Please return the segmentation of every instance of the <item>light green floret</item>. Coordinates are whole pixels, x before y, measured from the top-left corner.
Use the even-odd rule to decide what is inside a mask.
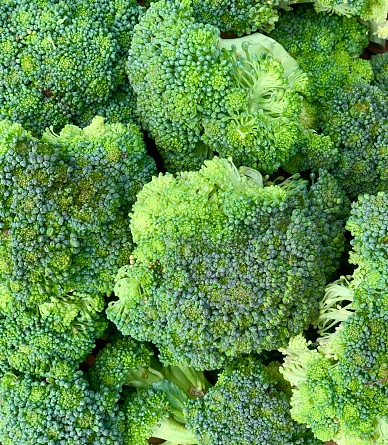
[[[0,437],[3,445],[52,445],[57,443],[69,445],[83,444],[96,445],[125,445],[123,434],[125,425],[124,420],[124,413],[120,411],[118,404],[119,394],[115,391],[102,387],[97,391],[92,391],[87,382],[79,371],[66,378],[41,380],[34,378],[27,374],[19,376],[9,373],[0,379],[0,393],[2,402],[0,406]]]
[[[291,5],[303,3],[312,3],[317,12],[325,12],[331,15],[334,13],[348,17],[355,16],[359,16],[362,20],[380,23],[386,19],[388,8],[388,0],[282,0],[280,3],[286,10],[288,5]]]
[[[162,0],[152,5],[136,26],[128,60],[128,73],[130,81],[137,95],[137,112],[143,125],[155,140],[168,171],[191,170],[200,168],[202,162],[217,153],[223,157],[231,156],[237,165],[257,166],[263,172],[274,172],[295,152],[295,146],[304,128],[299,118],[302,110],[302,101],[300,93],[304,91],[307,78],[293,58],[278,43],[266,36],[256,33],[244,38],[220,40],[220,30],[214,26],[197,21],[188,2]]]
[[[131,262],[119,270],[114,290],[117,300],[110,303],[107,309],[108,318],[115,323],[124,335],[130,335],[140,341],[150,341],[159,348],[164,364],[191,366],[197,369],[219,369],[232,357],[273,348],[275,344],[286,344],[291,336],[302,331],[317,315],[319,297],[327,280],[336,269],[339,256],[343,248],[343,219],[347,216],[348,202],[330,175],[321,171],[319,179],[311,185],[295,177],[275,185],[267,182],[258,171],[247,167],[237,168],[230,160],[215,157],[196,172],[182,172],[175,177],[170,174],[160,175],[144,186],[133,209],[131,224],[131,231],[136,245]]]
[[[388,414],[387,391],[388,368],[386,362],[388,347],[388,338],[385,327],[388,298],[386,290],[373,289],[367,275],[364,281],[355,281],[348,277],[344,277],[327,286],[325,295],[320,304],[320,314],[316,321],[320,336],[318,349],[313,349],[313,345],[301,336],[292,338],[287,348],[279,349],[286,355],[281,372],[293,387],[291,415],[295,420],[310,427],[315,435],[322,440],[332,440],[340,445],[361,444],[369,445],[386,443],[388,439]]]

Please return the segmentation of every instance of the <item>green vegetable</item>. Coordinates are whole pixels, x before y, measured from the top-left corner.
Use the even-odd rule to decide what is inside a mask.
[[[180,173],[176,178],[170,174],[161,175],[144,186],[133,209],[131,229],[137,247],[133,253],[136,262],[123,267],[118,273],[115,291],[118,300],[109,304],[107,315],[125,335],[130,335],[141,341],[151,341],[160,349],[163,363],[211,370],[220,368],[232,357],[285,345],[290,337],[306,328],[316,315],[319,296],[332,273],[336,270],[344,242],[342,218],[347,216],[348,201],[331,176],[323,172],[317,182],[309,188],[306,181],[291,178],[282,184],[264,186],[263,178],[258,171],[244,167],[237,169],[230,160],[215,158],[206,162],[199,172]]]

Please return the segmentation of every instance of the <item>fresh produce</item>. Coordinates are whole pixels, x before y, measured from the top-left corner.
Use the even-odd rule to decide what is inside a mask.
[[[0,445],[388,445],[388,88],[388,0],[2,0],[0,8]]]

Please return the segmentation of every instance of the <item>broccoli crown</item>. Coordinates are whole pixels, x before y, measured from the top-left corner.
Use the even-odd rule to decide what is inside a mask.
[[[132,30],[142,10],[135,0],[124,1],[104,0],[93,2],[82,0],[63,1],[33,0],[7,0],[0,3],[0,28],[1,32],[0,53],[0,64],[2,75],[2,87],[0,91],[0,118],[19,122],[38,136],[48,127],[52,125],[57,131],[70,121],[80,126],[89,123],[84,121],[85,110],[94,110],[93,116],[106,108],[110,108],[110,100],[116,89],[127,84],[125,72],[125,60],[132,35]]]
[[[208,390],[204,397],[186,401],[184,410],[187,427],[193,431],[198,440],[198,445],[217,445],[221,443],[227,443],[231,445],[249,445],[253,443],[260,445],[272,444],[276,445],[323,444],[320,440],[315,439],[311,431],[304,426],[297,423],[291,418],[289,397],[290,387],[278,371],[279,364],[273,362],[267,367],[252,357],[231,364],[220,374],[216,385]]]
[[[3,373],[10,371],[17,371],[43,377],[57,378],[62,377],[70,377],[80,362],[82,362],[92,350],[95,344],[95,339],[102,335],[107,326],[107,322],[100,312],[104,309],[104,298],[87,296],[75,293],[60,300],[56,298],[38,308],[26,308],[20,305],[7,307],[7,310],[2,310],[0,316],[0,368]],[[0,286],[0,298],[3,303],[6,291],[5,286]]]
[[[382,54],[378,54],[371,57],[371,63],[374,75],[374,79],[373,84],[377,86],[386,94],[388,94],[388,53],[384,53]]]
[[[124,414],[119,410],[117,404],[118,394],[102,387],[99,392],[92,391],[80,371],[70,377],[66,379],[36,380],[29,375],[19,376],[7,374],[1,379],[0,392],[1,401],[0,408],[0,437],[3,445],[51,445],[55,444],[72,445],[82,444],[87,445],[123,445]]]
[[[388,8],[388,4],[387,0],[285,0],[281,2],[283,7],[288,4],[307,3],[314,3],[314,7],[317,12],[326,12],[330,14],[336,13],[335,14],[347,16],[359,16],[366,21],[374,21],[379,23],[385,20]]]
[[[368,46],[368,31],[367,27],[359,23],[356,17],[349,17],[316,13],[311,7],[302,6],[291,12],[282,12],[275,29],[270,35],[277,41],[297,60],[301,67],[309,76],[309,82],[304,92],[309,100],[326,100],[330,98],[333,91],[345,85],[360,82],[368,83],[374,78],[370,62],[359,58],[364,48]]]
[[[359,196],[357,201],[353,203],[350,216],[346,224],[346,228],[350,231],[353,237],[351,241],[354,250],[350,254],[350,262],[358,266],[353,276],[357,282],[363,281],[369,273],[369,280],[373,285],[383,289],[388,281],[387,271],[388,257],[388,194],[384,192],[380,192],[375,195],[365,195]]]
[[[227,358],[265,349],[271,350],[285,343],[290,336],[303,330],[316,314],[318,304],[317,297],[323,290],[326,280],[336,270],[338,257],[343,247],[343,229],[341,219],[346,217],[348,202],[330,175],[325,173],[308,189],[306,181],[291,179],[280,185],[263,186],[263,179],[258,171],[243,166],[239,170],[228,160],[215,157],[198,172],[182,173],[176,177],[168,174],[155,178],[143,188],[133,209],[131,228],[137,247],[133,254],[137,262],[122,268],[118,273],[115,292],[119,300],[110,304],[107,310],[108,318],[115,322],[124,335],[130,335],[141,341],[151,341],[161,350],[163,363],[190,366],[199,369],[216,369],[222,367]]]
[[[269,31],[273,29],[278,17],[276,6],[280,4],[280,0],[246,0],[242,2],[241,0],[224,0],[215,2],[211,0],[192,0],[191,5],[195,19],[202,23],[208,23],[219,28],[223,32],[232,32],[239,35],[246,34],[257,31]]]
[[[386,359],[388,348],[388,338],[386,330],[387,292],[366,287],[364,283],[351,290],[346,279],[342,278],[334,283],[329,285],[321,305],[320,316],[317,323],[324,335],[318,342],[321,346],[316,350],[311,350],[310,345],[300,336],[291,340],[289,346],[281,351],[286,354],[282,372],[284,376],[293,386],[292,406],[291,413],[294,419],[309,426],[317,438],[324,440],[333,440],[340,445],[354,444],[384,444],[388,439],[388,391],[388,370]],[[332,333],[326,332],[337,325],[336,331]],[[346,300],[351,302],[343,306]],[[353,288],[355,283],[350,283]]]
[[[388,123],[387,98],[378,87],[364,84],[356,84],[348,88],[339,89],[333,93],[333,97],[324,105],[321,120],[322,132],[330,137],[338,149],[338,162],[331,171],[349,196],[353,199],[364,193],[374,194],[379,191],[387,189],[388,179],[388,159],[387,155],[388,139]]]
[[[34,139],[19,125],[4,121],[0,121],[0,276],[18,300],[24,301],[29,304],[42,303],[50,297],[59,297],[75,291],[92,294],[109,292],[113,286],[115,273],[119,266],[128,262],[133,245],[128,225],[128,212],[135,200],[136,194],[156,170],[153,160],[147,156],[140,131],[134,124],[105,124],[103,118],[96,117],[91,125],[82,130],[72,125],[66,126],[58,136],[48,130],[41,140]]]
[[[218,27],[197,22],[189,5],[185,2],[162,0],[153,4],[135,27],[128,63],[129,80],[137,95],[137,113],[142,124],[156,141],[168,172],[199,169],[204,159],[210,158],[215,152],[224,157],[232,156],[237,165],[255,166],[268,173],[274,171],[293,154],[295,144],[298,140],[301,129],[300,115],[302,103],[299,91],[303,89],[306,79],[296,63],[278,43],[260,34],[254,34],[246,38],[222,41]]]
[[[90,371],[91,376],[94,387],[99,388],[101,385],[109,387],[116,387],[120,389],[124,385],[140,388],[141,387],[148,388],[165,377],[159,370],[161,367],[153,357],[154,354],[150,346],[138,342],[129,337],[116,339],[108,344],[98,353],[95,364]]]

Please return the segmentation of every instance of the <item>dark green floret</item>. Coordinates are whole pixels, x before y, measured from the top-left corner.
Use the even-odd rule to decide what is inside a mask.
[[[370,62],[359,58],[364,48],[368,46],[368,28],[359,22],[356,17],[350,17],[318,13],[308,6],[303,6],[291,12],[282,12],[275,29],[270,35],[282,45],[298,62],[300,66],[309,76],[309,80],[304,92],[307,98],[311,101],[319,100],[324,102],[331,97],[336,89],[361,82],[370,83],[373,78],[373,74]]]
[[[373,84],[379,87],[384,93],[388,95],[388,52],[386,53],[374,55],[371,59],[371,63],[374,75],[374,79]]]
[[[48,127],[52,125],[57,132],[66,124],[71,123],[83,126],[88,125],[95,115],[99,114],[115,121],[116,116],[111,109],[111,100],[117,100],[117,90],[126,91],[127,98],[120,99],[126,110],[120,120],[132,119],[133,115],[130,104],[133,100],[133,93],[128,84],[125,73],[125,62],[134,26],[143,10],[135,0],[122,1],[108,0],[91,1],[81,0],[64,1],[60,0],[7,0],[0,3],[0,65],[1,75],[0,98],[0,119],[9,119],[18,122],[38,136]]]
[[[352,206],[351,215],[346,226],[353,236],[350,262],[358,266],[352,276],[344,276],[327,286],[324,296],[320,303],[319,317],[314,322],[320,336],[314,346],[300,335],[292,339],[287,347],[280,350],[286,355],[282,370],[283,375],[291,384],[293,388],[291,416],[297,421],[311,428],[316,437],[326,441],[332,440],[340,445],[378,445],[388,442],[388,368],[387,364],[388,344],[387,318],[388,308],[387,276],[388,258],[386,246],[388,201],[385,192],[374,196],[362,195]]]
[[[375,194],[388,188],[388,119],[387,96],[376,86],[361,84],[356,84],[351,87],[338,89],[322,108],[321,127],[324,134],[329,136],[338,150],[338,157],[329,170],[352,199],[364,193]]]
[[[18,124],[12,124],[8,121],[0,121],[0,278],[17,299],[33,304],[77,292],[95,295],[111,291],[117,269],[129,260],[133,246],[128,224],[128,215],[137,193],[156,171],[154,162],[147,154],[140,129],[132,124],[105,124],[103,118],[96,117],[90,126],[83,129],[68,124],[58,136],[50,130],[44,133],[42,140],[35,139]]]
[[[321,441],[315,438],[310,430],[294,421],[290,414],[290,400],[291,388],[279,372],[279,363],[273,362],[266,366],[262,365],[258,360],[250,357],[231,364],[221,373],[215,386],[209,389],[204,397],[188,400],[185,406],[185,416],[187,427],[193,431],[198,440],[198,445],[218,445],[222,443],[230,445],[250,445],[254,443],[258,445],[308,445],[323,445]]]
[[[217,369],[223,366],[229,358],[286,344],[290,337],[306,328],[317,314],[319,296],[332,273],[336,270],[340,253],[343,247],[343,219],[347,216],[348,202],[332,177],[323,172],[317,181],[309,187],[306,181],[292,178],[278,185],[267,185],[258,171],[245,167],[236,168],[230,160],[216,158],[206,162],[199,172],[185,172],[175,176],[168,174],[155,178],[143,188],[133,209],[131,228],[137,246],[133,253],[136,262],[123,267],[118,273],[115,291],[118,301],[111,302],[107,310],[108,318],[114,322],[124,335],[130,335],[139,341],[150,341],[160,349],[162,360],[165,364],[192,366],[197,369]]]

